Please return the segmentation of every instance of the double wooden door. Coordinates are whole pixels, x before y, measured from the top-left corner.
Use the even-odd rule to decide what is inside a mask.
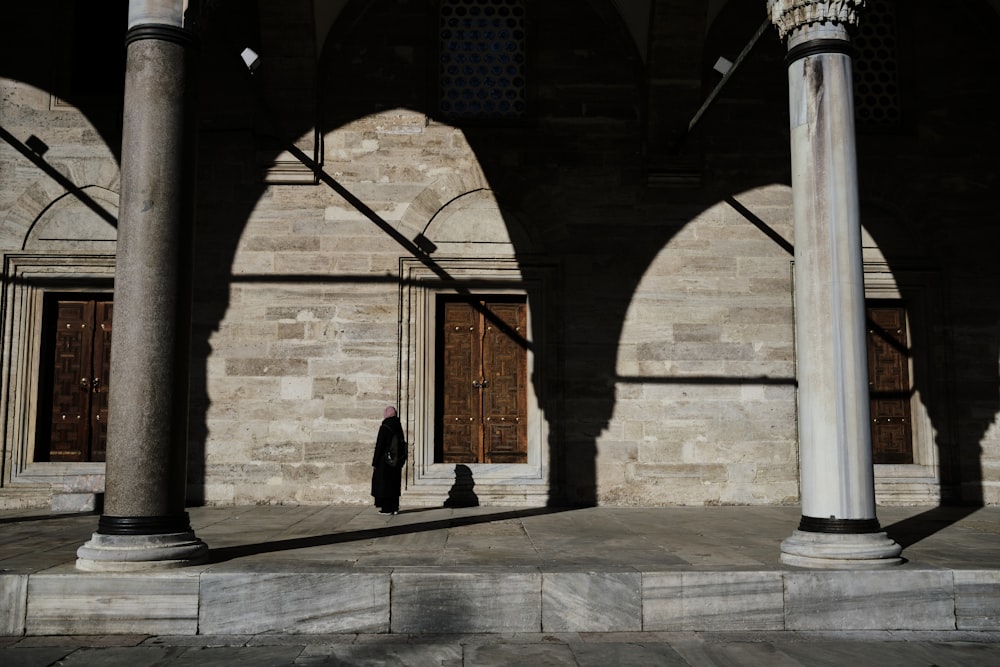
[[[896,304],[869,304],[866,309],[867,321],[867,338],[871,427],[874,463],[886,464],[897,463],[913,463],[912,429],[911,424],[911,402],[912,390],[909,371],[910,352],[907,335],[906,311],[903,306]]]
[[[491,298],[442,298],[438,304],[438,366],[436,374],[437,398],[436,461],[447,463],[527,463],[527,349],[526,304],[523,298]]]
[[[96,462],[105,460],[108,414],[108,389],[113,307],[112,300],[66,297],[51,297],[46,304],[44,340],[44,360],[42,390],[40,401],[38,437],[36,441],[36,460],[70,462]]]

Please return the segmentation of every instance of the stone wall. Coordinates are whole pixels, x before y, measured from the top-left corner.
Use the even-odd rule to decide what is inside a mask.
[[[422,406],[426,360],[411,353],[411,336],[426,324],[405,308],[401,262],[463,262],[463,281],[512,261],[541,286],[545,307],[532,314],[534,409],[546,424],[536,445],[551,492],[539,501],[623,505],[796,503],[798,496],[791,263],[792,237],[785,70],[777,34],[767,32],[692,133],[685,126],[720,76],[710,68],[720,54],[733,59],[765,17],[744,3],[730,3],[709,27],[693,2],[656,1],[650,51],[640,54],[607,3],[544,2],[531,17],[531,116],[522,122],[451,123],[435,110],[428,2],[402,2],[351,3],[325,40],[317,40],[308,3],[289,3],[282,19],[239,23],[265,52],[262,69],[250,77],[208,24],[202,50],[189,497],[202,503],[368,503],[371,446],[384,404],[399,404],[414,448],[429,431]],[[1000,142],[986,99],[997,79],[996,14],[974,1],[974,56],[960,56],[941,35],[957,35],[963,16],[938,17],[921,3],[902,12],[907,122],[892,132],[861,133],[859,144],[862,201],[871,255],[888,275],[921,277],[914,293],[935,295],[910,323],[921,349],[914,370],[927,446],[919,467],[875,470],[896,485],[879,485],[882,502],[933,501],[942,496],[1000,503],[1000,436],[996,431],[1000,305],[995,295],[996,170],[990,157]],[[116,191],[117,169],[105,112],[52,107],[45,66],[2,81],[3,127],[23,143],[33,133],[51,147],[45,160],[79,186]],[[20,253],[34,219],[66,190],[7,142],[0,143],[0,250],[9,257]],[[531,489],[491,482],[476,488],[484,502],[524,502]],[[441,501],[417,490],[412,458],[404,504]],[[5,371],[19,329],[5,309]],[[9,437],[4,452],[5,486],[18,465]],[[10,433],[15,385],[5,379],[6,427]],[[412,243],[420,232],[438,247],[428,258]],[[75,237],[62,250],[97,253]]]

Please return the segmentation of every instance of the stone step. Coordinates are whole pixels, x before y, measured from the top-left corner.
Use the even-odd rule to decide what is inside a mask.
[[[103,494],[91,492],[67,492],[47,486],[31,486],[0,489],[0,511],[13,510],[48,510],[59,513],[92,512],[100,509]]]
[[[372,568],[361,571],[303,562],[294,566],[205,566],[148,573],[82,573],[71,570],[21,574],[0,574],[0,589],[20,593],[8,596],[14,612],[0,625],[7,635],[104,634],[234,635],[268,633],[322,634],[327,633],[480,633],[718,631],[997,631],[997,572],[902,568],[850,571],[740,571],[658,572],[570,570],[553,572],[540,568]]]
[[[0,510],[14,510],[51,509],[53,494],[51,487],[44,485],[7,487],[0,489]]]

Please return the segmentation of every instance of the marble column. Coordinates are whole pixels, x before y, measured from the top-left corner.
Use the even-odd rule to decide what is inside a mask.
[[[860,214],[858,199],[849,26],[853,25],[865,0],[768,0],[768,14],[787,44],[794,227],[794,291],[802,516],[798,529],[781,544],[781,560],[788,565],[819,568],[874,567],[899,564],[901,548],[882,531],[876,516],[870,430]]]
[[[110,376],[105,503],[96,534],[78,550],[77,568],[90,571],[122,571],[181,566],[198,562],[207,554],[207,546],[193,534],[185,508],[187,429],[187,348],[190,308],[188,257],[191,224],[190,189],[194,148],[189,136],[187,70],[192,36],[183,26],[183,0],[130,0],[129,9],[121,166],[121,183]]]

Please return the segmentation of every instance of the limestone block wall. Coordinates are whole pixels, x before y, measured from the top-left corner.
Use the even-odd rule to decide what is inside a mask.
[[[533,17],[532,116],[528,122],[458,127],[435,115],[424,83],[431,54],[423,32],[428,3],[372,2],[333,29],[319,55],[311,2],[266,7],[261,37],[273,64],[249,80],[220,40],[205,40],[202,73],[189,466],[192,503],[367,503],[371,446],[383,406],[399,402],[411,433],[421,430],[407,379],[423,361],[409,357],[401,301],[400,258],[415,258],[409,243],[423,230],[439,245],[436,258],[508,260],[546,267],[546,310],[532,315],[545,334],[532,375],[545,422],[545,464],[553,494],[572,501],[623,505],[796,503],[798,495],[796,443],[786,76],[778,37],[767,34],[680,149],[675,142],[717,76],[709,71],[716,57],[742,47],[762,15],[731,2],[708,27],[700,3],[656,2],[649,51],[644,58],[587,3],[545,2]],[[910,323],[927,361],[915,367],[932,481],[902,469],[891,471],[899,486],[924,485],[910,498],[932,498],[925,485],[944,486],[951,497],[992,504],[1000,503],[1000,379],[1000,304],[997,299],[996,126],[989,97],[1000,65],[995,38],[998,16],[984,3],[969,3],[967,16],[914,8],[899,15],[910,44],[935,45],[905,53],[906,123],[893,133],[860,133],[858,146],[864,223],[885,274],[924,280],[904,296],[933,294]],[[114,104],[61,101],[51,77],[62,57],[42,42],[23,45],[17,76],[0,78],[1,125],[19,144],[36,135],[48,146],[44,162],[112,212],[118,185]],[[63,257],[114,253],[105,223],[47,172],[7,141],[0,141],[0,247],[7,269],[13,256],[34,253]],[[31,362],[13,358],[40,329],[39,311],[11,306],[21,284],[5,276],[3,322],[3,485],[30,456]],[[109,281],[112,267],[71,260],[58,271],[78,279]],[[17,8],[28,20],[68,40],[67,25],[45,23],[42,4]],[[285,143],[318,157],[328,182],[316,181]],[[448,201],[465,193],[476,204],[449,218]],[[46,211],[64,239],[41,239]],[[683,187],[659,188],[679,170]]]
[[[410,253],[380,226],[401,227],[401,218],[416,197],[442,175],[476,167],[460,132],[442,124],[429,125],[422,114],[390,112],[345,125],[325,137],[325,171],[369,208],[377,223],[326,185],[273,185],[262,192],[245,222],[219,221],[232,226],[216,239],[211,214],[202,215],[199,245],[209,251],[218,242],[232,244],[231,267],[213,266],[214,280],[230,283],[226,293],[196,290],[199,335],[206,335],[210,356],[204,360],[204,441],[193,453],[192,469],[204,479],[204,486],[193,491],[209,503],[368,503],[372,446],[384,406],[400,400],[400,313],[399,258]],[[419,230],[405,230],[409,239]]]
[[[561,374],[548,377],[547,394],[559,396],[566,409],[562,420],[550,409],[553,454],[553,485],[592,484],[595,502],[613,504],[746,504],[795,502],[797,483],[790,265],[788,250],[767,236],[729,203],[682,210],[685,220],[670,206],[660,206],[642,220],[625,204],[621,215],[637,227],[655,231],[666,217],[675,226],[647,264],[609,273],[575,269],[594,258],[583,250],[559,248],[564,282],[554,317],[567,325],[553,352],[566,358]],[[218,264],[199,268],[219,275],[199,281],[196,331],[206,336],[210,354],[204,361],[204,443],[193,446],[194,494],[209,503],[367,502],[371,443],[383,405],[403,400],[400,375],[414,365],[401,348],[398,261],[409,252],[367,215],[323,184],[314,186],[273,185],[263,191],[243,225],[202,213],[198,246],[207,254],[218,249],[216,225],[232,225],[221,242],[233,244],[230,271]],[[371,209],[377,219],[410,239],[437,211],[421,209],[434,187],[467,188],[482,184],[476,157],[463,132],[414,112],[393,110],[348,123],[326,135],[324,171]],[[738,195],[740,205],[751,207],[781,237],[791,233],[789,188],[774,185]],[[454,226],[446,231],[448,252],[480,256],[476,241],[502,238],[507,231],[469,224],[467,244],[458,243]],[[605,305],[588,297],[610,289],[625,315],[622,323],[600,322]],[[575,197],[574,210],[589,206],[575,181],[554,197]],[[587,411],[588,400],[613,405],[609,420]],[[509,244],[492,243],[490,256],[512,252]],[[581,456],[592,457],[590,470],[572,467]],[[223,294],[209,289],[215,279],[230,283]],[[586,346],[573,343],[581,329]],[[609,395],[590,395],[596,385]],[[614,372],[600,370],[606,358]]]
[[[789,255],[725,201],[710,208],[685,225],[658,254],[645,273],[629,307],[618,348],[616,402],[607,433],[599,437],[599,496],[603,502],[634,504],[746,504],[795,502],[798,492],[796,459],[795,370]],[[784,186],[771,186],[739,195],[735,198],[769,223],[774,233],[791,238],[790,190]]]

